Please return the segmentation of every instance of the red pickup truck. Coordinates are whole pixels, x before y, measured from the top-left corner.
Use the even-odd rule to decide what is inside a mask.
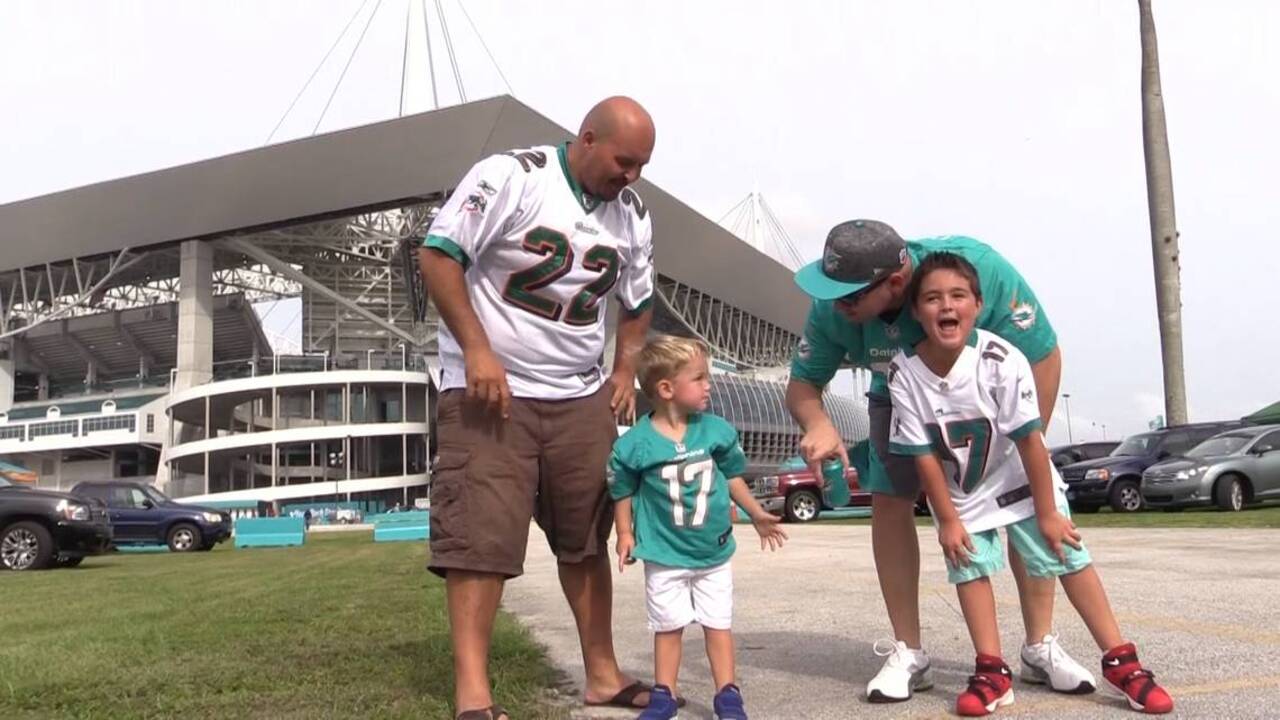
[[[789,522],[809,522],[817,518],[823,509],[832,509],[824,503],[821,478],[815,477],[806,465],[797,458],[783,464],[776,471],[747,477],[754,496],[766,511],[781,515]],[[851,496],[848,506],[870,506],[871,494],[860,489],[857,470],[851,466],[845,469],[845,477]]]

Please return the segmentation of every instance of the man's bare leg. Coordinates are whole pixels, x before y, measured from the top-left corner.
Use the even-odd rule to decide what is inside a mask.
[[[914,498],[904,498],[875,492],[872,496],[872,543],[878,578],[895,639],[905,643],[911,649],[921,649],[921,635],[919,615],[919,584],[920,568],[919,543],[914,521]]]
[[[450,569],[445,580],[455,678],[455,712],[487,708],[494,704],[487,672],[488,657],[496,613],[502,596],[504,579],[501,575]]]
[[[620,671],[614,650],[612,632],[612,571],[607,554],[601,553],[575,564],[560,563],[558,567],[561,585],[577,624],[583,658],[585,677],[585,702],[598,703],[607,701],[635,680]],[[648,692],[636,696],[635,703],[639,708],[648,704]]]

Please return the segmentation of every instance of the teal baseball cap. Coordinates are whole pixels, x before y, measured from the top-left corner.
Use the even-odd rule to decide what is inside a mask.
[[[882,272],[899,269],[907,259],[906,243],[890,225],[875,220],[859,219],[841,223],[832,228],[826,239],[822,258],[804,266],[795,273],[795,282],[805,293],[818,300],[834,300],[858,291],[873,283]]]

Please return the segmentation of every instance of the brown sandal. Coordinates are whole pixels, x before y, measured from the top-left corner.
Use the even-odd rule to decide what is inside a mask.
[[[637,703],[638,696],[642,693],[647,693],[652,690],[652,686],[644,681],[636,680],[621,690],[608,700],[597,702],[588,702],[584,701],[584,705],[590,707],[614,707],[630,709],[644,709],[646,705]],[[685,697],[676,697],[677,707],[684,707],[686,703]]]
[[[511,720],[510,716],[505,709],[500,706],[495,704],[487,708],[464,711],[456,715],[455,720],[499,720],[504,717],[507,720]]]

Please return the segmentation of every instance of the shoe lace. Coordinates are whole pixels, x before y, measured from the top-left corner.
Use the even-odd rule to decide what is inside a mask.
[[[886,664],[896,667],[902,667],[907,666],[908,662],[903,651],[906,647],[904,643],[888,638],[882,638],[876,640],[873,646],[873,651],[876,656],[889,658]]]
[[[1057,669],[1058,665],[1065,664],[1068,656],[1058,642],[1058,636],[1054,634],[1045,635],[1043,642],[1046,646],[1049,668],[1051,672]]]

